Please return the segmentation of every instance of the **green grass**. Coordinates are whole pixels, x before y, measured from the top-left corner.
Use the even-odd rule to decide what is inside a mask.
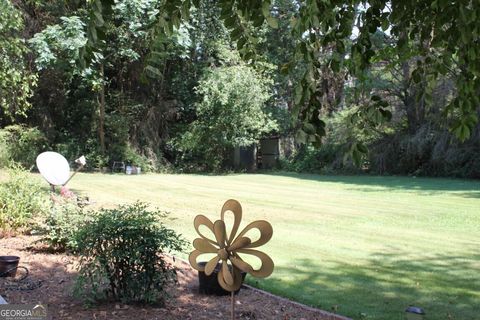
[[[88,195],[99,204],[108,206],[141,200],[170,211],[175,219],[169,223],[190,241],[194,240],[193,217],[203,213],[213,220],[218,219],[223,202],[231,197],[239,200],[244,208],[243,224],[258,219],[267,219],[273,224],[274,235],[270,243],[263,248],[275,261],[276,267],[272,277],[260,281],[250,278],[250,283],[276,294],[327,310],[335,310],[339,313],[357,319],[404,319],[404,309],[409,305],[417,305],[426,309],[427,319],[478,319],[480,315],[480,181],[399,177],[347,177],[289,174],[243,174],[219,176],[199,175],[146,175],[136,176],[116,175],[80,174],[72,180],[70,187],[77,191]]]

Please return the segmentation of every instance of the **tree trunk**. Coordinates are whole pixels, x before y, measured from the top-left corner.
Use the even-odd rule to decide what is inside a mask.
[[[100,147],[102,155],[106,154],[105,153],[105,134],[104,130],[105,116],[105,92],[104,73],[104,69],[103,62],[100,66],[100,70],[101,84],[99,95],[99,106],[98,129],[98,134]]]
[[[422,90],[425,88],[422,88],[423,84],[417,84],[410,80],[410,68],[409,61],[407,61],[402,64],[403,77],[404,81],[404,96],[403,101],[407,118],[408,128],[409,133],[414,134],[424,122],[425,116],[425,105],[423,96],[418,99],[417,96],[418,90]]]

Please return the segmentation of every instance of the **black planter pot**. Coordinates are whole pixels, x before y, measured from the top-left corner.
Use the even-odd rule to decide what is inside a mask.
[[[19,263],[20,257],[16,256],[0,256],[0,277],[14,277],[16,276],[17,268]]]
[[[199,285],[199,292],[203,294],[222,296],[223,295],[228,295],[231,293],[225,290],[219,285],[217,277],[219,272],[221,268],[221,263],[218,263],[211,275],[207,276],[204,271],[198,271]],[[242,284],[244,280],[247,273],[241,272],[242,278]],[[198,265],[204,267],[207,262],[199,262]],[[234,292],[237,294],[240,290],[240,289]]]

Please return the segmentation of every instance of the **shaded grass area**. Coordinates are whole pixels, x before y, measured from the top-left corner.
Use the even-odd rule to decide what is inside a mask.
[[[146,201],[162,209],[172,212],[169,224],[191,241],[196,237],[193,227],[193,217],[198,214],[204,214],[214,220],[219,218],[220,208],[225,200],[233,197],[242,203],[244,210],[243,226],[255,219],[268,219],[274,227],[274,238],[262,249],[271,255],[277,265],[274,274],[265,280],[249,279],[250,283],[280,295],[311,305],[358,319],[404,319],[404,309],[409,305],[418,305],[426,309],[428,319],[478,319],[480,310],[480,181],[403,177],[331,176],[289,174],[239,174],[219,176],[203,175],[146,175],[136,176],[89,174],[80,174],[72,180],[70,187],[80,193],[86,194],[99,205],[111,206],[137,200]]]

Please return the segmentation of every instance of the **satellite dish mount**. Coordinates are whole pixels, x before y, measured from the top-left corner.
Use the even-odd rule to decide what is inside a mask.
[[[67,160],[61,154],[54,152],[48,151],[44,152],[37,156],[36,163],[40,173],[51,186],[52,192],[55,192],[55,186],[64,186],[72,179],[75,174],[83,168],[86,164],[86,159],[83,155],[74,161],[79,165],[72,175],[70,172],[70,167]]]

